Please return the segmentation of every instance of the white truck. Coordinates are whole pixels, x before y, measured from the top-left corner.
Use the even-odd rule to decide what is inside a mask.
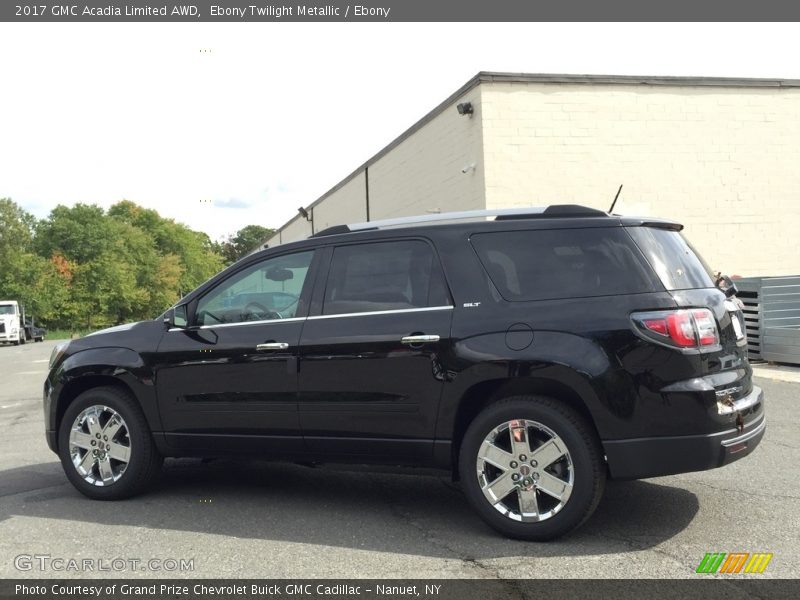
[[[26,341],[26,337],[24,315],[24,310],[21,310],[17,301],[13,300],[0,300],[0,342],[6,343],[10,342],[15,345],[24,344]]]

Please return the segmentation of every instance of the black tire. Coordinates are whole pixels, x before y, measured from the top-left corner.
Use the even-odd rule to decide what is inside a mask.
[[[591,516],[601,499],[605,486],[606,472],[601,448],[593,429],[582,416],[565,404],[552,398],[532,395],[510,397],[490,404],[472,422],[465,433],[459,453],[459,471],[462,487],[470,503],[484,521],[497,531],[511,538],[536,541],[547,541],[563,535],[577,528]],[[499,511],[485,496],[478,478],[478,454],[485,439],[504,423],[523,419],[541,424],[559,436],[567,448],[573,475],[571,493],[558,511],[543,520],[527,522],[515,520]],[[552,496],[544,496],[544,502],[553,502]],[[540,500],[543,492],[534,492]],[[514,500],[509,494],[509,503],[513,505]]]
[[[143,492],[152,485],[159,474],[163,459],[154,444],[150,430],[143,413],[136,401],[125,391],[112,387],[99,387],[88,390],[80,395],[69,405],[62,419],[59,429],[58,453],[64,470],[69,480],[77,490],[90,498],[100,500],[115,500],[127,498]],[[130,455],[126,468],[117,481],[101,486],[87,482],[73,464],[70,452],[70,432],[74,422],[81,413],[92,406],[103,406],[111,408],[121,416],[125,423],[130,446]]]

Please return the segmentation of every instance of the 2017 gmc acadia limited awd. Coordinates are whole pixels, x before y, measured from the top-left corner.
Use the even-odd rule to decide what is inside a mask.
[[[547,540],[572,530],[590,517],[601,497],[606,478],[641,478],[721,467],[752,452],[766,430],[762,391],[751,382],[741,308],[735,297],[718,289],[703,261],[680,234],[681,225],[665,220],[626,218],[571,204],[545,208],[455,213],[333,227],[302,241],[265,249],[244,258],[196,289],[156,320],[117,326],[56,347],[43,391],[47,438],[74,487],[95,500],[124,498],[144,490],[156,475],[164,456],[238,456],[300,461],[376,463],[450,469],[478,514],[496,530],[518,539]]]

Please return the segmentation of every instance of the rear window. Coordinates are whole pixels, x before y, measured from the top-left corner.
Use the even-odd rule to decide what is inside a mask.
[[[584,229],[540,230],[482,233],[472,235],[470,240],[484,268],[500,294],[508,301],[523,301],[655,292],[658,286],[640,253],[622,228],[588,228]]]
[[[677,290],[715,287],[710,269],[699,255],[689,243],[679,232],[649,227],[632,227],[627,229],[648,260],[664,286],[668,290]]]

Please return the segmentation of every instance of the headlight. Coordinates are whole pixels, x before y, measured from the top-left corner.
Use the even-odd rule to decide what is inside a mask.
[[[52,369],[54,365],[65,352],[70,342],[68,341],[64,341],[57,344],[53,349],[50,356],[49,363],[49,369]]]

